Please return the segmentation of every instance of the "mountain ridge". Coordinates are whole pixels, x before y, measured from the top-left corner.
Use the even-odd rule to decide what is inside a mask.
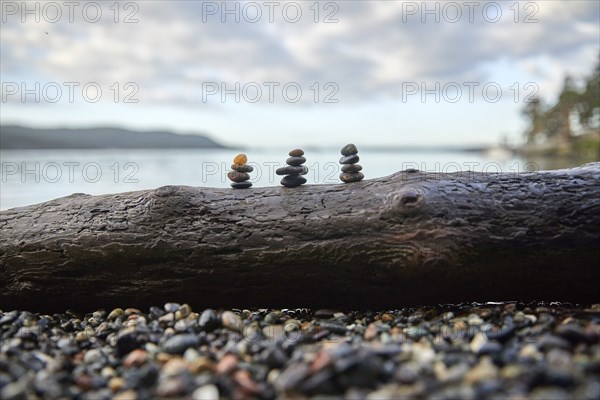
[[[110,126],[87,128],[35,128],[16,125],[1,125],[0,130],[0,149],[124,149],[189,148],[205,148],[224,149],[228,147],[203,134],[180,134],[167,130],[156,130],[140,131]]]

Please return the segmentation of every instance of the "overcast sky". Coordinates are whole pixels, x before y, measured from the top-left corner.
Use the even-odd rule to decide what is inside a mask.
[[[398,1],[268,2],[232,2],[166,1],[122,2],[115,8],[112,2],[29,2],[26,11],[19,2],[3,1],[1,33],[2,124],[16,123],[34,126],[79,126],[114,125],[137,129],[166,128],[184,133],[203,132],[222,142],[262,146],[335,145],[352,141],[382,145],[423,144],[476,144],[497,142],[503,134],[516,141],[525,126],[519,111],[530,96],[536,93],[546,99],[556,96],[566,73],[579,77],[590,73],[598,58],[600,30],[600,1],[485,2],[404,2]]]

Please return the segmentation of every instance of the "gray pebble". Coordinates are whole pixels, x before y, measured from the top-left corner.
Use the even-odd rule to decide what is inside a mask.
[[[200,340],[198,336],[194,334],[181,334],[170,337],[164,344],[163,349],[166,353],[173,354],[182,354],[188,348],[197,346],[200,344]]]
[[[303,165],[301,166],[287,166],[279,168],[276,170],[276,174],[279,175],[287,175],[291,174],[298,175],[304,175],[308,173],[308,167]]]
[[[230,184],[231,187],[235,189],[246,189],[251,187],[253,182],[247,181],[243,182],[234,182]]]
[[[360,159],[358,155],[352,155],[348,156],[345,156],[340,158],[339,163],[342,164],[354,164],[358,162],[359,162]]]
[[[221,317],[222,326],[232,331],[241,332],[243,329],[243,323],[241,318],[236,314],[230,311],[224,311]]]
[[[286,187],[291,188],[297,187],[307,182],[307,181],[304,177],[297,175],[287,175],[282,178],[281,183],[282,185]]]
[[[287,158],[286,163],[287,164],[291,166],[299,166],[305,163],[307,159],[301,156],[299,157],[291,157]]]
[[[232,170],[243,173],[248,173],[253,172],[253,168],[251,165],[245,164],[242,165],[232,164],[231,167]]]
[[[236,183],[244,182],[250,179],[250,175],[249,174],[244,172],[230,171],[227,175],[228,179]]]
[[[342,164],[341,171],[344,172],[358,172],[362,170],[362,166],[358,164],[344,164],[343,166]]]
[[[353,144],[346,144],[341,150],[341,154],[344,156],[349,156],[354,155],[358,153],[358,151],[357,147]]]
[[[345,183],[349,183],[358,182],[365,178],[362,172],[356,172],[352,173],[346,172],[341,174],[340,175],[340,180]]]
[[[220,321],[217,317],[215,313],[212,309],[206,309],[199,318],[199,327],[205,331],[210,332],[216,329],[220,326]]]

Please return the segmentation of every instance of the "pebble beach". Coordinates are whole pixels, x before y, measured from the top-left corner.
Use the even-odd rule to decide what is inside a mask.
[[[378,312],[298,309],[266,310],[196,310],[185,304],[170,303],[145,310],[126,308],[96,311],[85,315],[69,311],[48,315],[25,311],[0,311],[0,399],[51,399],[66,398],[93,399],[140,399],[163,398],[208,399],[226,398],[239,399],[309,398],[340,397],[355,399],[595,399],[600,398],[600,304],[590,305],[509,302],[505,303],[474,303],[408,308]]]

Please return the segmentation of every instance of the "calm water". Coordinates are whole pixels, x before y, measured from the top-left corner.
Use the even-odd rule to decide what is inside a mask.
[[[6,150],[0,152],[1,174],[0,210],[37,203],[76,193],[100,194],[131,191],[154,188],[166,185],[183,185],[217,187],[229,187],[226,178],[235,150],[194,150],[139,150]],[[513,172],[530,170],[536,166],[514,157],[495,159],[478,153],[410,152],[387,152],[361,151],[360,159],[366,179],[384,176],[409,167],[425,170],[449,172],[468,169],[478,171],[508,171]],[[256,187],[279,185],[280,177],[274,176],[274,170],[283,165],[287,155],[286,149],[276,150],[248,150],[251,165],[256,168],[251,177]],[[307,151],[308,183],[338,183],[339,167],[338,160],[340,156],[337,149]]]

